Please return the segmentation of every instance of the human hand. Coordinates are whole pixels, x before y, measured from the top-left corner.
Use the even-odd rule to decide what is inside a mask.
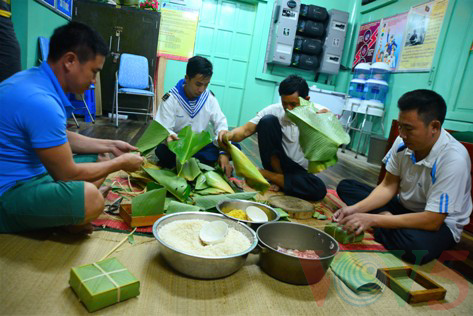
[[[221,130],[218,135],[218,144],[220,148],[226,149],[227,147],[225,140],[231,141],[232,134],[230,131],[226,130]]]
[[[354,232],[356,236],[370,228],[375,223],[373,214],[361,213],[356,213],[348,216],[344,218],[340,221],[340,225],[343,225],[346,230],[350,232]]]
[[[98,154],[97,161],[98,162],[108,161],[112,159],[111,158],[109,154],[110,153],[100,153],[102,154]]]
[[[175,134],[171,134],[167,137],[166,142],[168,143],[174,141],[179,140],[179,137]]]
[[[229,157],[227,155],[223,154],[220,154],[218,158],[218,162],[220,166],[224,171],[227,178],[230,178],[232,174],[233,170],[233,166],[230,163]]]
[[[144,158],[137,154],[130,153],[126,153],[115,159],[120,159],[121,163],[121,169],[128,172],[131,172],[139,170],[141,166],[144,162]]]
[[[134,146],[133,146],[126,142],[118,140],[113,140],[110,142],[109,149],[109,153],[112,153],[115,157],[119,157],[125,153],[129,153],[131,151],[135,151],[139,149]]]
[[[332,220],[335,222],[339,222],[344,218],[357,212],[357,210],[355,206],[353,205],[351,206],[346,206],[342,208],[337,210],[332,217]]]
[[[319,110],[315,113],[318,114],[326,113],[330,112],[328,109],[324,108],[324,109]]]

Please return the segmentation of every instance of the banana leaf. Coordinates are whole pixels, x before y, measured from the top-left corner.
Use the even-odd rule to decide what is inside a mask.
[[[137,170],[139,171],[132,172],[128,172],[129,176],[134,180],[136,180],[141,181],[145,183],[154,182],[154,180],[145,172],[141,170]]]
[[[204,174],[200,174],[197,178],[196,182],[195,183],[195,189],[198,190],[202,190],[208,188],[209,188],[209,186],[206,182],[206,178]]]
[[[227,192],[217,188],[211,187],[200,190],[196,190],[195,193],[201,195],[201,196],[210,195],[216,195],[220,194],[229,193]]]
[[[185,179],[177,176],[176,174],[169,170],[165,170],[145,169],[148,174],[160,184],[164,186],[169,192],[182,202],[186,202],[188,199],[190,194],[191,188]]]
[[[166,193],[166,188],[154,190],[138,195],[132,199],[132,216],[145,216],[161,214],[164,212],[164,205]]]
[[[201,173],[201,171],[199,167],[198,160],[195,158],[190,158],[186,163],[182,164],[178,161],[177,164],[178,176],[182,177],[187,180],[190,181],[194,181]]]
[[[256,167],[245,154],[232,144],[226,139],[225,140],[228,151],[231,155],[237,176],[244,177],[248,185],[254,189],[261,192],[265,192],[270,186],[270,185],[267,181],[262,175]]]
[[[143,169],[147,168],[150,169],[155,169],[159,170],[162,168],[154,164],[145,157],[144,160],[144,162],[141,168]]]
[[[166,212],[169,206],[172,201],[176,201],[177,202],[174,198],[168,197],[165,198],[164,207],[164,208]]]
[[[217,204],[221,201],[231,199],[235,199],[248,200],[252,199],[256,196],[257,192],[240,192],[242,193],[228,194],[217,195],[201,196],[197,196],[193,197],[195,205],[206,211],[210,209],[215,208]]]
[[[291,110],[286,111],[288,118],[298,126],[300,132],[299,141],[304,153],[305,158],[309,160],[309,172],[316,173],[321,171],[333,165],[337,162],[337,153],[338,147],[342,144],[348,144],[350,141],[350,136],[344,130],[337,117],[331,113],[327,113],[317,114],[317,109],[314,104],[299,97],[301,105]]]
[[[152,182],[148,182],[146,186],[146,191],[148,192],[154,190],[163,188],[163,186],[153,181]]]
[[[230,193],[235,193],[228,183],[225,180],[221,175],[214,171],[209,171],[205,173],[204,174],[206,178],[206,183],[210,186],[224,191]]]
[[[190,125],[183,128],[178,134],[179,140],[173,141],[168,144],[169,149],[176,154],[178,161],[182,164],[184,164],[193,156],[200,150],[212,141],[212,140],[208,131],[203,131],[198,134],[193,132]]]
[[[206,164],[198,162],[199,168],[204,171],[215,171],[215,168],[212,167]]]
[[[148,152],[153,149],[168,137],[169,133],[166,128],[156,121],[153,120],[140,138],[135,145],[138,149],[144,156]]]
[[[166,212],[166,214],[169,214],[183,212],[197,212],[201,211],[201,208],[200,207],[188,204],[182,203],[175,201],[171,201],[168,206]]]

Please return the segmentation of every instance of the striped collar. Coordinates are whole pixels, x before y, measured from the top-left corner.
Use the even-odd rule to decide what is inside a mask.
[[[205,90],[201,95],[194,100],[189,100],[186,95],[184,89],[185,79],[181,79],[169,92],[174,95],[178,101],[180,105],[186,112],[191,118],[194,118],[200,111],[206,102],[209,96],[209,90]]]

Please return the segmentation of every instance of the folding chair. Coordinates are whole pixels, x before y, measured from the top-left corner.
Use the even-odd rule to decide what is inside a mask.
[[[88,90],[83,93],[85,94],[80,94],[82,101],[76,100],[75,94],[71,93],[66,93],[66,95],[71,102],[74,109],[71,113],[72,117],[74,120],[77,127],[79,129],[79,124],[74,114],[74,111],[84,109],[86,109],[92,123],[95,123],[94,116],[93,116],[85,99],[84,96],[88,96],[89,102],[96,102],[91,98],[95,96],[94,92],[95,86],[92,84]],[[41,62],[46,61],[49,53],[49,39],[45,37],[39,36],[38,39],[40,53],[41,57],[39,60]],[[77,107],[77,101],[83,103],[84,107]],[[81,114],[83,113],[78,113]]]
[[[111,122],[115,117],[115,126],[118,127],[118,114],[121,113],[142,115],[146,115],[146,124],[152,113],[152,106],[154,103],[154,86],[152,78],[149,74],[148,62],[147,57],[124,53],[125,54],[121,54],[119,68],[116,74],[113,105],[112,109]],[[118,98],[119,94],[139,95],[142,96],[149,97],[147,109],[126,108],[126,107],[119,108]]]

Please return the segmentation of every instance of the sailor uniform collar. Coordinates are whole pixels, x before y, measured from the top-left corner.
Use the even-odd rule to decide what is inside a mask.
[[[206,102],[209,96],[209,90],[206,90],[199,96],[194,100],[189,100],[186,95],[184,89],[185,79],[181,79],[170,91],[171,94],[175,96],[179,104],[191,118],[194,118],[200,111]]]

